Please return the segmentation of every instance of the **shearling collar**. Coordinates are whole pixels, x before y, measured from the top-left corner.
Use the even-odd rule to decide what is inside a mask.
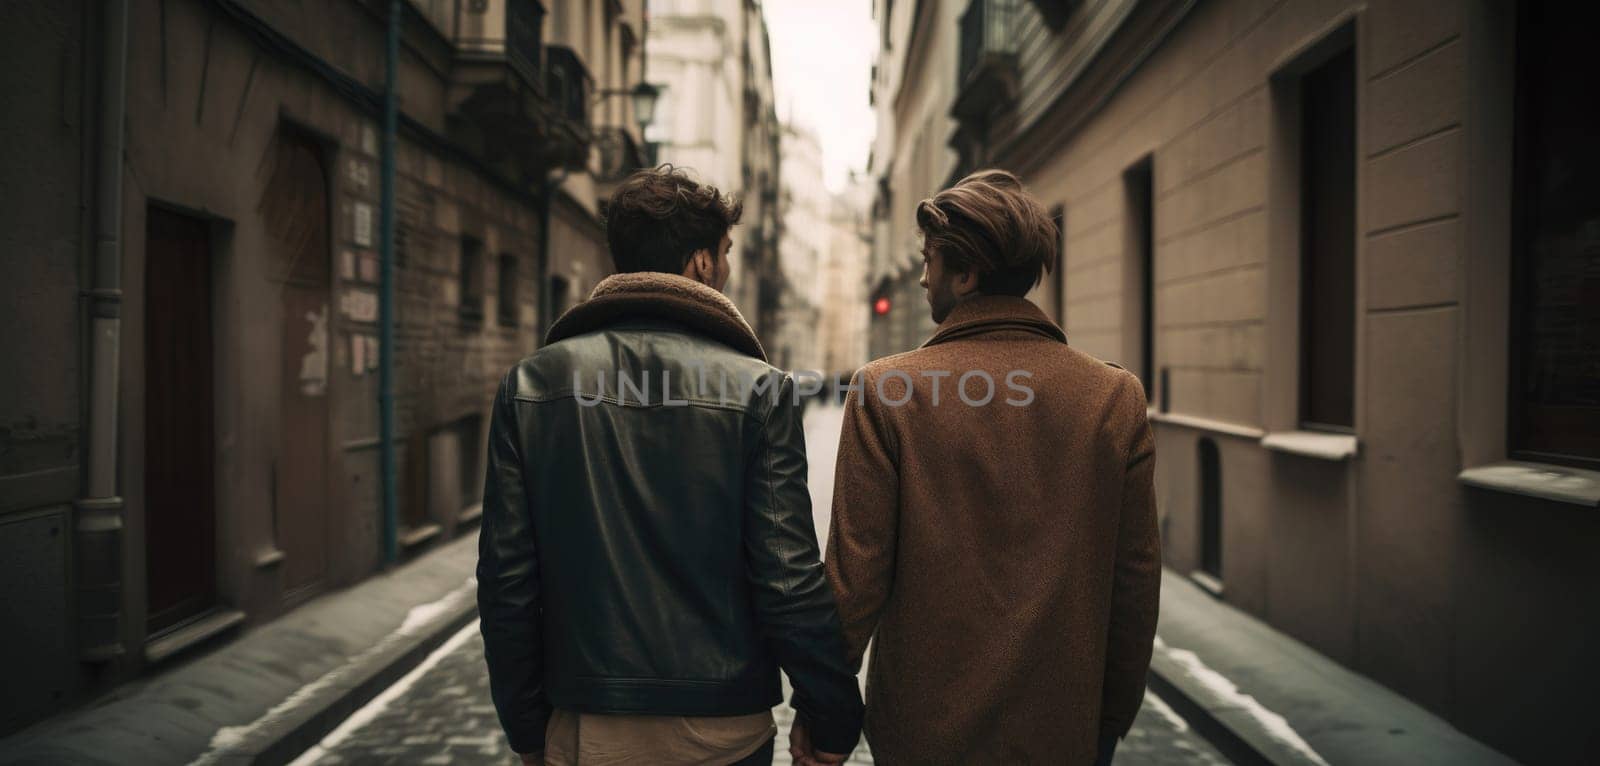
[[[1063,343],[1067,342],[1064,331],[1035,305],[1023,297],[977,295],[958,302],[923,347],[980,334],[1005,330],[1017,330],[1034,333]]]
[[[647,318],[665,320],[681,324],[750,356],[766,361],[767,357],[758,339],[733,302],[721,293],[691,279],[662,272],[635,272],[614,275],[603,279],[591,293],[589,299],[569,309],[553,324],[546,337],[547,344],[603,328],[627,319]]]

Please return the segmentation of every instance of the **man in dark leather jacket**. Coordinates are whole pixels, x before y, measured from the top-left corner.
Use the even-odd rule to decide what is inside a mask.
[[[849,667],[833,596],[821,566],[806,483],[807,461],[793,378],[767,364],[760,344],[733,304],[719,292],[728,277],[729,233],[741,205],[669,168],[638,173],[619,187],[608,210],[608,240],[618,271],[552,326],[546,346],[508,372],[493,403],[478,568],[478,597],[493,699],[512,748],[528,763],[770,763],[773,747],[772,706],[781,702],[779,667],[793,681],[796,721],[792,742],[801,762],[840,763],[857,743],[863,710],[856,678]]]

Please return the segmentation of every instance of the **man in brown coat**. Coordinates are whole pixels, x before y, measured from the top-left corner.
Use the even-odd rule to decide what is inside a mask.
[[[880,764],[1108,763],[1117,739],[1126,734],[1141,703],[1155,630],[1160,580],[1159,540],[1152,484],[1153,448],[1142,385],[1134,375],[1069,347],[1062,330],[1024,297],[1057,260],[1055,225],[1009,172],[984,170],[919,205],[916,218],[924,236],[922,283],[939,329],[920,349],[871,362],[852,380],[841,438],[826,564],[855,668],[873,638],[867,685],[866,735]]]

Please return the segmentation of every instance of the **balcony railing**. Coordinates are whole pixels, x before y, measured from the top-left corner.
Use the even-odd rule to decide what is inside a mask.
[[[1031,0],[1047,27],[1054,31],[1060,31],[1079,3],[1079,0]]]
[[[541,33],[545,10],[540,0],[431,0],[422,9],[434,26],[450,25],[455,43],[455,59],[450,70],[450,132],[454,141],[501,171],[514,182],[543,177],[550,161],[545,148],[551,141],[553,114],[546,102]]]
[[[545,11],[539,0],[467,0],[460,3],[459,27],[456,36],[457,49],[465,56],[501,60],[530,85],[536,87],[540,84],[541,32]]]
[[[995,109],[1013,102],[1017,94],[1018,62],[1017,24],[1019,0],[973,0],[959,22],[960,43],[958,63],[958,95],[954,110],[956,116],[966,118],[983,117]]]
[[[507,0],[506,35],[507,58],[512,68],[533,82],[537,82],[542,41],[541,32],[544,10],[536,0]]]
[[[545,93],[553,115],[551,137],[547,147],[547,161],[554,167],[580,168],[587,163],[593,134],[589,114],[594,86],[593,81],[582,61],[574,51],[568,47],[551,45],[546,48],[545,75]]]
[[[573,50],[567,47],[552,45],[547,48],[546,75],[546,92],[558,115],[576,124],[588,126],[588,107],[593,86],[591,77],[581,60]]]

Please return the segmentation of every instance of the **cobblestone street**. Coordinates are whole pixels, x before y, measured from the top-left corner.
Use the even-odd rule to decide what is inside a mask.
[[[298,758],[296,765],[315,764],[517,764],[507,748],[491,703],[478,624],[474,622],[451,638],[415,670],[348,719],[317,747]],[[1222,764],[1227,762],[1156,696],[1148,693],[1135,725],[1118,749],[1117,764]],[[806,417],[811,486],[820,538],[826,539],[828,499],[832,492],[832,472],[842,410],[836,407],[812,407]],[[786,748],[793,711],[785,704],[774,710],[780,730],[775,764],[790,764]],[[868,745],[863,741],[848,762],[852,764],[873,764]]]
[[[492,708],[477,623],[472,624],[451,639],[425,663],[385,694],[355,714],[325,739],[321,746],[301,756],[295,764],[518,764],[507,749]],[[1134,728],[1119,748],[1116,763],[1136,766],[1148,764],[1222,764],[1226,762],[1155,696],[1148,693]],[[791,763],[785,748],[793,712],[786,704],[774,709],[780,729],[775,765]],[[849,760],[850,764],[873,764],[868,747],[863,741]]]

